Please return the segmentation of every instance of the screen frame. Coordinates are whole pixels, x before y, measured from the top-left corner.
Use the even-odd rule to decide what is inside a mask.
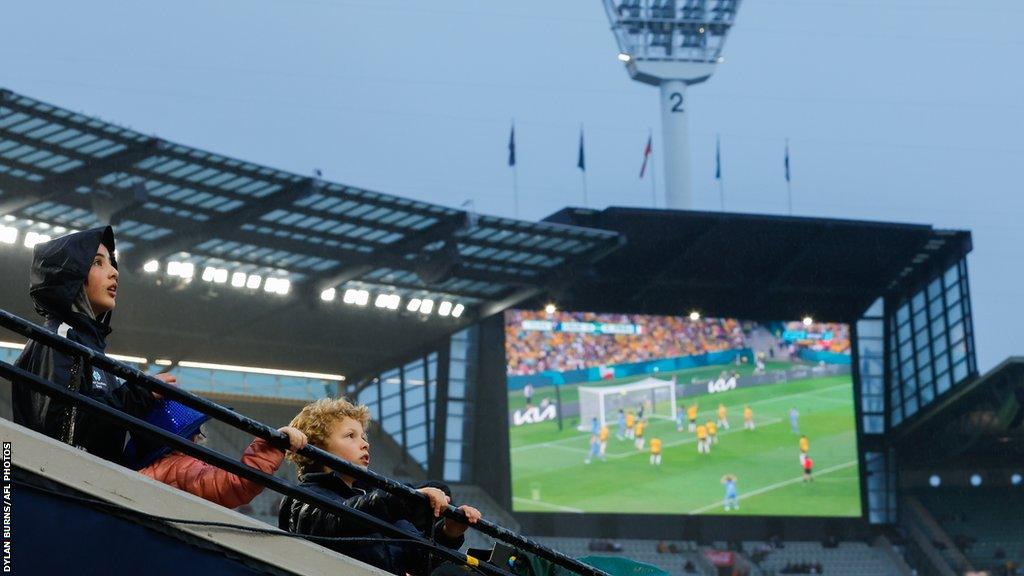
[[[478,478],[478,482],[520,523],[525,531],[538,534],[588,537],[605,536],[613,537],[664,538],[677,535],[682,527],[686,539],[701,540],[706,532],[714,540],[728,534],[733,538],[762,539],[766,532],[781,534],[784,530],[788,537],[818,539],[826,528],[831,531],[847,531],[851,534],[862,535],[869,531],[865,465],[865,437],[863,429],[856,320],[842,319],[816,319],[820,322],[845,323],[849,329],[851,352],[851,376],[853,391],[855,429],[857,441],[858,479],[860,516],[822,516],[750,515],[738,516],[665,514],[534,512],[516,512],[512,510],[511,469],[508,412],[507,364],[505,341],[505,310],[481,322],[481,383],[490,382],[495,385],[481,385],[481,400],[500,404],[501,408],[491,413],[494,417],[500,412],[500,421],[491,420],[485,425],[475,427],[478,443],[490,446],[485,459],[475,462],[490,462],[489,470]],[[599,314],[646,314],[634,311],[601,310],[593,312]],[[763,319],[742,318],[754,322],[779,322],[776,318]],[[484,348],[483,344],[489,341],[491,346],[499,342],[498,350]],[[731,318],[727,313],[721,313],[713,317]],[[668,316],[664,314],[647,314],[653,316]]]

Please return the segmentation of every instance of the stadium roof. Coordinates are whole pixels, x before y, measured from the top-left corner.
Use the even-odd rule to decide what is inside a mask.
[[[970,232],[939,230],[923,225],[831,219],[610,207],[602,211],[566,208],[548,217],[547,221],[617,231],[629,240],[626,245],[597,264],[586,282],[578,282],[563,292],[558,303],[564,309],[681,314],[694,310],[710,316],[727,316],[764,320],[799,319],[806,315],[825,321],[854,321],[877,297],[899,293],[918,283],[936,267],[947,267],[971,250]]]
[[[896,443],[900,451],[900,460],[906,464],[935,465],[950,464],[954,466],[983,463],[1001,464],[1024,462],[1024,357],[1011,357],[980,377],[955,388],[948,397],[929,406],[897,428]]]
[[[238,298],[261,289],[315,302],[324,291],[353,292],[345,303],[373,308],[374,296],[388,296],[397,316],[448,316],[448,331],[540,292],[620,246],[618,233],[488,216],[385,194],[263,166],[163,140],[5,90],[0,90],[0,217],[6,240],[31,243],[62,232],[110,223],[116,227],[120,264],[157,284],[220,282],[238,288]],[[25,297],[21,285],[3,301]],[[386,351],[394,341],[385,338],[375,345]],[[413,307],[431,299],[432,307]],[[231,287],[219,292],[230,297]]]

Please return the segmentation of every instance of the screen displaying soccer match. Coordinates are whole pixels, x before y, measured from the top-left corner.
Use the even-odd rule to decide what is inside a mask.
[[[511,310],[504,313],[513,509],[518,512],[858,517],[862,515],[849,325],[798,321],[758,322],[734,319],[575,312]]]

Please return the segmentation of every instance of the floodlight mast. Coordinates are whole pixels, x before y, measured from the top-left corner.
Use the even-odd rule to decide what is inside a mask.
[[[717,64],[723,62],[721,54],[725,39],[735,19],[740,0],[604,0],[605,9],[620,50],[619,57],[634,80],[659,87],[663,137],[666,203],[669,209],[693,209],[693,196],[687,123],[688,113],[687,87],[707,80],[713,73]]]

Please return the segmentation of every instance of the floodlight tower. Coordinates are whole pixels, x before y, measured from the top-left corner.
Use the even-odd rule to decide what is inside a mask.
[[[713,73],[717,64],[723,61],[721,54],[725,39],[735,18],[741,0],[602,0],[620,49],[619,55],[632,79],[659,87],[663,136],[666,201],[669,208],[692,209],[692,190],[687,125],[688,105],[686,87],[706,81]]]

